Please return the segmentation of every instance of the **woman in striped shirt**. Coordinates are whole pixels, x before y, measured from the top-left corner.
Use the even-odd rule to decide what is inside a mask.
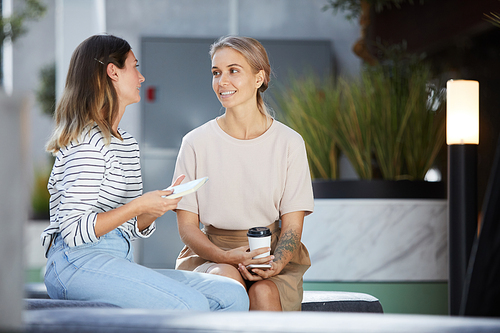
[[[56,127],[46,149],[57,157],[48,183],[50,195],[50,224],[41,235],[41,241],[48,259],[45,280],[49,297],[57,299],[86,300],[107,302],[121,307],[208,310],[248,310],[248,300],[245,290],[240,284],[230,279],[204,274],[171,270],[153,270],[132,262],[133,249],[131,241],[135,238],[148,238],[155,229],[155,220],[169,210],[175,209],[180,199],[164,198],[172,191],[154,191],[143,194],[138,143],[132,136],[118,127],[127,105],[138,102],[140,98],[139,88],[145,79],[138,70],[137,60],[129,44],[123,39],[109,35],[95,35],[82,42],[73,53],[68,72],[65,90],[55,113]],[[180,184],[185,176],[179,176],[173,185]]]

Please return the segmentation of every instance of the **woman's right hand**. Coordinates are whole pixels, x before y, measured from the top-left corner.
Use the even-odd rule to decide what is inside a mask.
[[[275,257],[271,255],[263,258],[253,259],[253,257],[257,256],[264,253],[268,252],[272,249],[268,248],[260,248],[250,251],[249,246],[242,246],[230,250],[226,250],[226,263],[234,265],[237,267],[239,263],[245,266],[252,264],[266,264],[270,262]]]
[[[165,197],[169,195],[174,191],[169,189],[167,190],[159,190],[148,192],[144,194],[138,199],[140,202],[142,214],[148,215],[157,218],[161,216],[167,212],[167,211],[176,209],[178,203],[182,197],[174,199],[169,199]],[[184,179],[186,175],[179,175],[169,188],[179,185]]]
[[[99,237],[109,232],[134,217],[137,217],[137,227],[141,232],[149,226],[157,218],[163,215],[169,210],[175,209],[181,198],[173,199],[164,198],[165,196],[171,194],[172,190],[159,190],[146,193],[126,204],[118,207],[109,211],[98,214],[94,228],[96,236]],[[186,176],[180,175],[171,186],[179,185]]]
[[[169,210],[175,209],[181,198],[173,199],[168,199],[164,197],[172,192],[171,190],[167,191],[154,191],[146,193],[130,202],[129,203],[118,207],[110,211],[101,213],[98,214],[96,223],[94,227],[96,236],[99,237],[107,233],[134,217],[137,217],[137,224],[138,228],[141,232],[149,226],[157,218],[163,215]]]
[[[157,218],[165,214],[167,211],[176,209],[178,202],[183,198],[169,199],[165,197],[172,193],[172,190],[156,190],[144,194],[138,199],[141,208],[142,214],[149,215],[155,218]]]

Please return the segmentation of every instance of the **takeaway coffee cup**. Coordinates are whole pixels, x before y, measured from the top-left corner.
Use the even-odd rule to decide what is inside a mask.
[[[271,243],[271,231],[266,227],[255,227],[249,229],[247,233],[250,249],[252,251],[255,249],[266,247],[270,247]],[[252,258],[255,259],[265,257],[270,255],[270,251],[267,252],[254,257]]]

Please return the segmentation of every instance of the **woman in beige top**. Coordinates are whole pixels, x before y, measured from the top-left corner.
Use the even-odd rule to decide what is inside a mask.
[[[210,179],[196,194],[184,197],[178,205],[176,210],[180,237],[186,245],[180,254],[176,265],[176,269],[191,270],[230,277],[242,283],[248,290],[251,310],[300,310],[302,298],[302,276],[310,265],[309,255],[301,240],[304,217],[313,211],[313,195],[304,142],[299,134],[274,119],[269,115],[261,95],[268,87],[271,71],[266,51],[260,43],[253,38],[228,36],[222,38],[211,46],[210,54],[212,59],[213,89],[225,110],[223,115],[193,130],[184,137],[177,161],[175,175],[186,174],[186,181],[206,176]],[[246,233],[249,228],[267,226],[272,230],[271,255],[260,259],[251,259],[257,255],[270,250],[265,248],[249,251]],[[270,269],[247,269],[248,264],[262,264],[271,263]],[[199,227],[200,221],[203,225],[203,231]]]

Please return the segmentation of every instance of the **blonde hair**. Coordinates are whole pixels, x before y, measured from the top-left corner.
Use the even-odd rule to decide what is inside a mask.
[[[46,146],[47,151],[56,154],[60,149],[79,137],[84,131],[95,123],[99,126],[106,144],[110,143],[112,135],[122,140],[119,133],[113,130],[112,126],[118,115],[118,96],[111,79],[107,74],[107,64],[112,63],[119,68],[124,68],[126,58],[131,48],[128,42],[118,37],[103,34],[89,37],[76,48],[72,55],[66,80],[65,88],[61,99],[57,106],[55,113],[55,128]]]
[[[259,111],[267,117],[272,119],[271,110],[266,106],[262,95],[267,89],[269,85],[271,73],[271,68],[266,50],[265,49],[260,42],[253,38],[240,36],[224,36],[211,45],[209,53],[211,58],[213,59],[214,54],[219,50],[226,47],[232,48],[242,54],[250,65],[254,74],[258,73],[260,70],[264,70],[264,80],[257,92],[257,104]]]

